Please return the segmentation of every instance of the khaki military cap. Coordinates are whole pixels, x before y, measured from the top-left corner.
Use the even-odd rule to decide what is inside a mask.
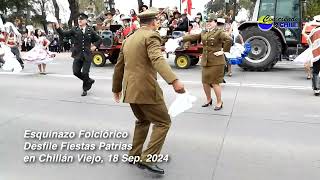
[[[104,14],[107,16],[108,15],[113,15],[111,11],[106,11]]]
[[[141,19],[152,19],[156,18],[159,13],[158,9],[153,7],[152,7],[147,10],[143,12],[138,14],[138,17]]]
[[[211,21],[217,20],[217,18],[215,14],[212,13],[208,15],[208,19],[209,23]]]

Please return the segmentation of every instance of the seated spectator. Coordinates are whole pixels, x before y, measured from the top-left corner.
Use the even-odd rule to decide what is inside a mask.
[[[202,14],[200,12],[198,13],[197,14],[195,18],[195,21],[199,26],[202,30],[205,30],[206,26],[206,24],[203,20]]]
[[[115,22],[115,24],[121,24],[121,15],[122,15],[119,10],[120,9],[116,9],[115,14],[113,19]]]
[[[159,32],[162,37],[167,36],[168,34],[169,29],[170,31],[169,27],[169,23],[168,16],[166,13],[162,13],[160,16],[160,27]]]
[[[133,22],[138,19],[137,16],[137,15],[134,9],[131,9],[130,12],[130,14],[132,22]]]
[[[141,12],[145,12],[148,8],[148,6],[146,5],[142,5],[140,13]]]
[[[106,29],[110,29],[110,25],[115,25],[116,24],[114,20],[113,19],[113,14],[109,11],[105,13],[105,17],[106,15],[104,22],[103,21],[103,26],[107,27],[106,28]]]
[[[136,27],[139,28],[140,28],[140,25],[138,17],[134,9],[131,9],[130,11],[131,21],[133,25],[134,23]]]
[[[119,18],[120,16],[120,18],[118,22],[118,24],[123,26],[124,24],[123,25],[123,20],[122,19],[126,16],[124,14],[120,14]]]
[[[174,31],[181,31],[188,32],[189,30],[189,25],[190,25],[189,21],[187,17],[187,14],[182,14],[181,19],[178,24],[176,28],[175,27]]]
[[[160,16],[161,24],[161,28],[169,28],[169,21],[167,13],[162,13]]]
[[[132,32],[136,30],[137,30],[137,26],[133,23],[131,21],[131,17],[127,16],[126,16],[122,18],[124,28],[123,26],[123,29],[122,34],[124,38]]]

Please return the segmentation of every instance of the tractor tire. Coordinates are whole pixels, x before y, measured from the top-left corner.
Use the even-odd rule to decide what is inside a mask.
[[[191,59],[188,55],[182,54],[178,54],[177,56],[176,54],[175,62],[175,66],[179,69],[188,69],[190,67],[191,63]]]
[[[97,67],[102,67],[104,66],[106,62],[106,58],[103,52],[95,51],[93,52],[92,53],[92,63]]]
[[[118,55],[119,57],[119,52],[113,52],[111,56],[110,55],[109,60],[112,64],[116,64],[117,63]]]
[[[250,43],[251,47],[251,51],[248,56],[244,59],[243,63],[238,65],[246,71],[268,71],[280,60],[281,56],[281,51],[282,47],[280,38],[275,32],[271,30],[267,31],[262,31],[256,26],[252,26],[240,31],[245,43]]]
[[[199,60],[199,58],[193,56],[189,57],[191,58],[191,66],[194,66],[198,64]]]

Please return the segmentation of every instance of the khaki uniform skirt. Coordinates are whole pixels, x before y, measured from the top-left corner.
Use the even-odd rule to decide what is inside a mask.
[[[202,69],[202,83],[205,84],[218,84],[223,83],[224,75],[224,71],[225,65],[216,65],[212,66],[203,66]]]

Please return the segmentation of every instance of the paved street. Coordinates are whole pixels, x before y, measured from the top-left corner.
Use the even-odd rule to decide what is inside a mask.
[[[199,65],[187,70],[181,70],[174,68],[173,56],[169,62],[190,93],[198,98],[192,109],[172,119],[172,125],[163,148],[162,154],[168,154],[170,158],[169,162],[159,165],[167,171],[164,176],[160,177],[123,162],[114,163],[108,162],[109,154],[126,154],[126,151],[111,151],[81,152],[85,154],[95,154],[103,156],[105,162],[91,165],[83,163],[58,164],[27,163],[23,162],[25,155],[37,155],[45,153],[60,153],[52,151],[44,151],[38,152],[24,151],[24,144],[29,139],[24,139],[25,130],[30,129],[36,131],[78,131],[82,129],[89,130],[111,130],[126,131],[130,133],[130,137],[123,140],[114,140],[130,144],[134,125],[134,117],[128,104],[117,104],[113,102],[111,89],[113,69],[113,65],[109,63],[104,67],[92,67],[91,74],[96,82],[87,97],[81,97],[81,82],[72,75],[72,60],[69,53],[57,54],[56,60],[46,68],[49,75],[38,75],[36,66],[28,64],[21,74],[13,74],[0,70],[0,180],[49,180],[66,179],[89,180],[96,179],[117,180],[144,180],[151,179],[180,180],[320,180],[320,145],[319,141],[320,133],[320,97],[314,97],[311,88],[311,81],[307,80],[302,66],[286,61],[279,62],[271,72],[245,72],[234,65],[233,77],[226,77],[227,84],[223,84],[223,95],[224,107],[222,111],[214,112],[213,107],[207,108],[200,107],[205,101],[201,83],[201,69]],[[160,79],[160,84],[163,89],[168,106],[173,102],[175,95],[173,89]],[[75,139],[71,142],[99,143],[105,139],[87,140]],[[70,154],[76,156],[80,151],[62,151],[61,154]],[[34,142],[62,142],[54,140],[31,141]]]

